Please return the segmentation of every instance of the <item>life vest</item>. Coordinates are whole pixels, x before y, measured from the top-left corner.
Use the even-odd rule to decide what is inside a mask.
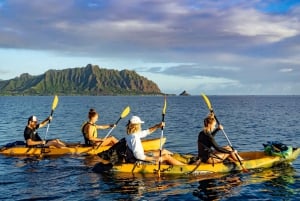
[[[90,146],[94,145],[93,144],[93,140],[92,142],[88,137],[89,137],[87,133],[85,133],[85,128],[88,124],[93,126],[94,130],[93,131],[93,137],[97,138],[98,135],[97,130],[96,124],[93,124],[89,122],[86,122],[82,125],[81,130],[81,131],[83,135],[85,143],[85,145]]]

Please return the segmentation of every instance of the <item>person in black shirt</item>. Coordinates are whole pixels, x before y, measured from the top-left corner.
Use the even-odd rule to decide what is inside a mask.
[[[236,154],[242,161],[242,157],[238,156],[236,151],[233,151],[233,150],[230,146],[220,147],[217,143],[214,138],[218,131],[223,129],[223,125],[218,125],[217,129],[216,127],[216,121],[213,113],[210,113],[204,120],[204,126],[203,130],[199,133],[198,138],[198,157],[202,159],[200,160],[207,163],[218,163],[223,161],[224,160],[229,157],[231,159],[235,161],[238,161]]]
[[[28,119],[28,123],[24,131],[24,136],[26,143],[27,146],[36,146],[40,145],[53,146],[60,148],[67,146],[64,143],[57,139],[51,140],[46,141],[41,139],[37,132],[37,129],[43,127],[49,123],[52,119],[52,117],[51,116],[46,119],[40,123],[39,124],[36,116],[30,116]]]

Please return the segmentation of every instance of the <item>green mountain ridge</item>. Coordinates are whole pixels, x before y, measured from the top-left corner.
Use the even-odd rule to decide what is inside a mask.
[[[81,67],[58,70],[49,70],[43,74],[35,76],[25,73],[13,79],[0,81],[0,95],[51,95],[55,94],[62,95],[153,95],[162,94],[156,83],[138,74],[134,71],[128,70],[121,70],[121,71],[102,68],[96,65],[89,64],[85,67]]]

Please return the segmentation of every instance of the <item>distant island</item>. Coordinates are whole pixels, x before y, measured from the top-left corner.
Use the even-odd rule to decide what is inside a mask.
[[[180,96],[190,96],[190,94],[186,91],[184,90],[183,92],[178,95]]]
[[[162,95],[161,91],[156,83],[142,76],[131,70],[111,70],[98,67],[100,66],[88,64],[86,67],[80,67],[61,70],[49,70],[43,74],[35,76],[25,73],[15,78],[8,80],[0,80],[0,95],[51,95],[55,94],[60,95]]]

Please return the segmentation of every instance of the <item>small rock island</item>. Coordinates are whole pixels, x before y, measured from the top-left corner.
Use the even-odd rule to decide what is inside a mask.
[[[188,94],[186,90],[183,91],[183,92],[178,95],[181,96],[190,96],[189,92]]]

